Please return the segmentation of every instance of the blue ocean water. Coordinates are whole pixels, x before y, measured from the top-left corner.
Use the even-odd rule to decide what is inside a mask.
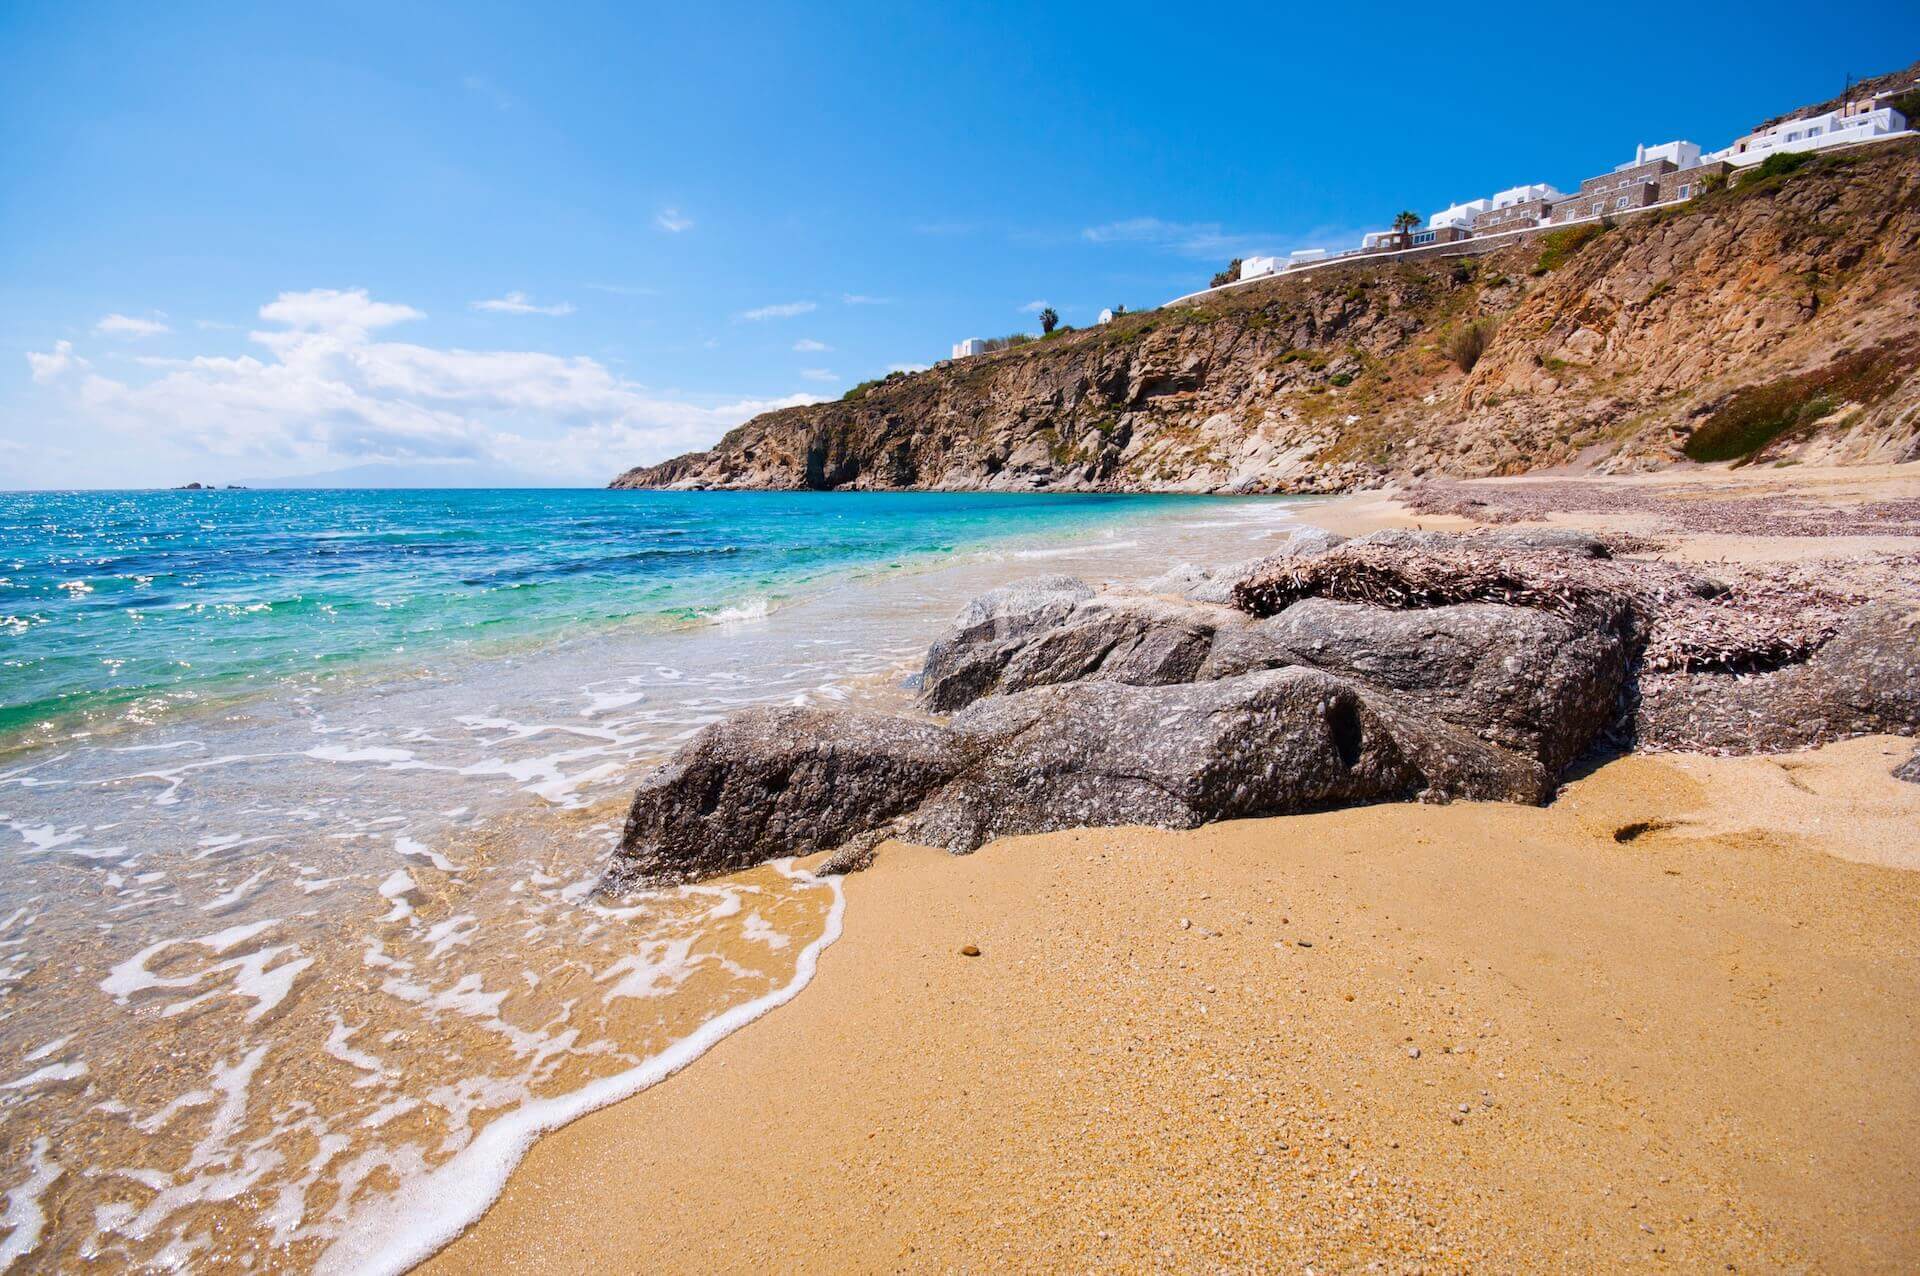
[[[823,575],[881,568],[1009,539],[1062,540],[1219,501],[1206,497],[989,494],[662,493],[572,490],[0,492],[0,749],[61,726],[154,722],[181,706],[290,683],[311,684],[397,658],[419,661],[450,650],[523,641],[582,627],[682,623],[731,608],[766,606]]]

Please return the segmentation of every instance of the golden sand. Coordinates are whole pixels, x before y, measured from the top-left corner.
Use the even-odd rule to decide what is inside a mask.
[[[440,1271],[1127,1269],[1574,1270],[1644,1264],[1682,1269],[1914,1270],[1920,1256],[1920,876],[1890,865],[1920,865],[1920,789],[1885,774],[1912,744],[1881,737],[1781,760],[1626,757],[1569,785],[1552,807],[1396,805],[1176,831],[1094,830],[1002,841],[966,858],[889,845],[873,869],[849,879],[847,929],[806,993],[657,1088],[570,1126],[538,1144],[484,1220],[430,1265]]]

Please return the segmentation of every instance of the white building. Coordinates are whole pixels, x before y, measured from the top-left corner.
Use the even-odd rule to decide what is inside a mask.
[[[1297,266],[1325,260],[1328,255],[1326,249],[1316,248],[1291,251],[1288,260],[1288,266]]]
[[[1622,172],[1649,163],[1661,160],[1671,162],[1678,171],[1699,166],[1702,160],[1700,148],[1690,141],[1677,140],[1651,147],[1638,144],[1635,159],[1615,166],[1614,172]]]
[[[1882,98],[1851,104],[1838,110],[1800,119],[1790,120],[1749,133],[1725,149],[1707,156],[1742,168],[1758,163],[1773,154],[1809,151],[1857,143],[1906,131],[1909,121]]]
[[[1488,199],[1481,198],[1450,206],[1433,214],[1427,224],[1429,229],[1448,227],[1469,228],[1475,216],[1489,210],[1490,206]],[[1366,247],[1371,247],[1371,243],[1362,243]]]
[[[952,346],[952,358],[957,359],[974,356],[985,352],[985,343],[983,339],[975,338],[970,338]]]
[[[1490,210],[1497,210],[1538,200],[1551,202],[1564,198],[1564,194],[1550,184],[1536,183],[1507,189],[1497,193],[1490,200]]]
[[[1110,307],[1102,310],[1099,314],[1097,322],[1101,324],[1105,324],[1110,322],[1115,318],[1115,313]]]
[[[1254,256],[1241,259],[1240,279],[1244,280],[1275,273],[1284,268],[1284,264],[1279,258],[1272,256]]]

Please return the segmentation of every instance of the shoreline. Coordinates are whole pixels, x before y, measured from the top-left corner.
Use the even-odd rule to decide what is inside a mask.
[[[1779,1153],[1729,1144],[1704,1161],[1627,1147],[1623,1127],[1573,1149],[1539,1112],[1555,1105],[1588,1134],[1624,1110],[1612,1086],[1648,1080],[1647,1032],[1692,1033],[1687,990],[1728,981],[1773,926],[1801,931],[1805,916],[1734,928],[1711,954],[1687,921],[1702,909],[1804,908],[1835,924],[1858,895],[1862,909],[1920,900],[1920,790],[1888,775],[1912,742],[1873,736],[1784,757],[1624,756],[1571,783],[1550,807],[1395,805],[1211,825],[1196,830],[1084,829],[1001,840],[961,858],[889,842],[872,870],[848,878],[848,926],[808,997],[722,1044],[685,1073],[544,1138],[513,1173],[495,1207],[422,1270],[465,1271],[515,1262],[565,1269],[652,1263],[874,1269],[1019,1261],[1044,1267],[1399,1260],[1546,1265],[1567,1259],[1902,1265],[1920,1256],[1901,1194],[1920,1182],[1920,1158],[1888,1145],[1871,1162],[1849,1161],[1841,1124],[1795,1132],[1823,1163],[1845,1161],[1852,1177],[1839,1189],[1791,1176],[1769,1185],[1727,1176],[1736,1160]],[[1498,1128],[1500,1147],[1434,1144],[1423,1099],[1380,1062],[1381,1041],[1334,1062],[1349,1003],[1406,1009],[1405,975],[1441,953],[1408,954],[1380,929],[1354,942],[1391,896],[1395,932],[1526,930],[1543,909],[1565,922],[1479,972],[1468,949],[1443,954],[1464,978],[1523,986],[1564,942],[1603,968],[1611,994],[1640,999],[1641,1027],[1617,1033],[1590,1016],[1578,1024],[1600,1077],[1505,1042],[1493,1107],[1451,1096],[1440,1133]],[[1380,1094],[1339,1112],[1367,1141],[1341,1134],[1338,1155],[1310,1134],[1269,1138],[1252,1165],[1170,1164],[1136,1150],[1189,1146],[1206,1126],[1186,1082],[1222,1073],[1232,1043],[1170,1030],[1235,1021],[1255,1031],[1277,1008],[1293,1065],[1309,1064],[1324,1097],[1353,1083]],[[1365,864],[1374,894],[1348,895],[1345,919],[1313,952],[1352,943],[1338,995],[1311,979],[1294,990],[1191,961],[1106,968],[1091,950],[1107,939],[1163,945],[1163,926],[1218,939],[1234,932],[1200,916],[1208,907],[1270,929],[1275,875],[1324,870],[1309,893],[1335,892],[1338,863]],[[1920,1048],[1920,1031],[1900,992],[1863,1005],[1848,1032],[1873,1038],[1875,1059],[1848,1058],[1809,999],[1792,1022],[1755,1019],[1795,963],[1768,949],[1761,983],[1714,1009],[1715,1030],[1696,1044],[1728,1055],[1728,1031],[1752,1049],[1823,1052],[1805,1085],[1841,1087],[1874,1110],[1874,1128],[1907,1130],[1920,1103],[1884,1099],[1873,1078]],[[1040,1097],[1017,1050],[1026,1019],[1048,1022],[1084,1070],[1119,1016],[1178,1002],[1189,1019],[1159,1019],[1196,1073],[1112,1071]],[[1642,1101],[1664,1104],[1659,1137],[1681,1143],[1704,1121],[1721,1133],[1767,1123],[1768,1087],[1714,1072],[1723,1107],[1702,1109],[1700,1080],[1668,1060]],[[1088,1210],[1112,1209],[1120,1183],[1152,1196],[1164,1177],[1201,1213],[1274,1210],[1275,1239],[1218,1225],[1204,1235],[1137,1225],[1122,1213],[1089,1230],[1063,1218],[1062,1191]],[[1421,512],[1396,495],[1363,492],[1302,505],[1301,522],[1350,534],[1386,527],[1469,528],[1472,519]],[[1462,896],[1504,888],[1503,863],[1553,863],[1565,870],[1516,916],[1482,917]],[[1920,989],[1920,970],[1880,912],[1874,925],[1831,937],[1885,948],[1883,977]],[[1670,1184],[1713,1178],[1719,1202],[1638,1230]],[[1688,874],[1709,879],[1708,893],[1654,927],[1631,910]],[[1593,1203],[1647,1187],[1633,1171],[1617,1182],[1595,1167],[1638,1159],[1671,1168],[1619,1219]],[[1877,1200],[1878,1239],[1860,1250],[1831,1222],[1851,1208],[1849,1193]],[[1520,1168],[1551,1180],[1571,1152],[1585,1157],[1581,1192],[1523,1184]],[[1018,994],[1002,1005],[977,982],[999,960],[1017,970]],[[1521,1072],[1580,1083],[1514,1103]],[[1654,554],[1717,558],[1686,533],[1666,535]],[[1422,872],[1398,882],[1392,850],[1423,847]],[[1372,1219],[1331,1257],[1321,1241],[1347,1225],[1334,1217]],[[1601,932],[1628,936],[1639,960],[1614,964]],[[1116,1096],[1129,1098],[1131,1133],[1111,1138]],[[1146,926],[1110,927],[1150,905],[1169,914]],[[1531,1000],[1509,1011],[1552,1021],[1556,1002]],[[1887,474],[1897,488],[1920,487],[1920,465]],[[1308,1149],[1354,1165],[1330,1179]],[[1473,1154],[1492,1151],[1516,1176],[1504,1181]],[[1801,558],[1854,547],[1806,539]],[[1283,1190],[1258,1186],[1265,1171],[1293,1171]],[[1033,1163],[1028,1141],[1053,1149],[1055,1168]],[[1634,897],[1617,899],[1620,872],[1633,873]],[[1420,1157],[1439,1156],[1449,1173],[1435,1180]],[[879,1163],[861,1138],[893,1142]],[[1299,1085],[1284,1068],[1262,1084]],[[1061,952],[1063,930],[1089,948]]]

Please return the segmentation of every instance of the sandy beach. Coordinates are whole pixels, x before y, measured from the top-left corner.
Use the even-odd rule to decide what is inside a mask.
[[[1920,899],[1920,861],[1920,790],[1885,774],[1905,743],[1881,737],[1777,761],[1624,758],[1569,786],[1551,808],[1387,806],[1173,832],[1109,829],[1003,841],[964,858],[895,846],[848,882],[848,928],[803,996],[657,1088],[539,1143],[493,1211],[430,1270],[1359,1269],[1557,1269],[1649,1263],[1680,1268],[1902,1270],[1920,1259],[1913,1194],[1920,1185],[1919,958],[1910,926]]]
[[[1617,1268],[1910,1270],[1920,1259],[1919,957],[1911,933],[1920,893],[1920,788],[1890,776],[1913,742],[1872,736],[1780,757],[1628,756],[1591,768],[1543,809],[1493,803],[1399,804],[1171,831],[1105,828],[1003,840],[965,857],[888,843],[871,869],[847,878],[847,928],[806,993],[659,1086],[545,1138],[484,1219],[428,1266],[435,1271],[1131,1269],[1443,1270]],[[1465,525],[1366,495],[1316,507],[1312,520],[1350,533],[1384,525]],[[1644,484],[1656,500],[1808,494],[1766,475],[1756,485]],[[1712,560],[1727,547],[1646,514],[1630,530],[1666,534],[1661,552]],[[1853,501],[1903,500],[1915,476],[1907,466],[1844,492]],[[1793,557],[1810,562],[1857,546],[1801,537]],[[1913,549],[1896,526],[1874,549]]]

